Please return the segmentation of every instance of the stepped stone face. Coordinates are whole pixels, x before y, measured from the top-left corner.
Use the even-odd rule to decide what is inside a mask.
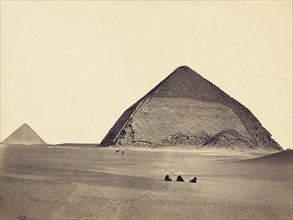
[[[41,144],[39,145],[47,144],[41,138],[29,125],[25,124],[24,124],[20,127],[3,141],[2,143],[5,144],[12,144],[31,145],[36,145]]]
[[[221,141],[215,141],[218,137],[222,140],[225,136],[225,143],[233,145],[240,143],[251,147],[264,146],[268,148],[278,150],[282,148],[271,138],[271,134],[266,130],[252,113],[248,109],[228,95],[213,84],[188,67],[183,66],[178,68],[164,80],[132,106],[126,110],[110,130],[101,143],[103,146],[116,145],[141,146],[163,146],[186,145],[200,146],[211,144],[224,143]]]

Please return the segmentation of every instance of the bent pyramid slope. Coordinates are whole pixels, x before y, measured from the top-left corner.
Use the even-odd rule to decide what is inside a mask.
[[[26,124],[24,124],[21,126],[16,130],[1,143],[8,144],[12,144],[31,145],[46,144],[44,140],[28,125]]]
[[[219,133],[228,130],[237,132],[249,147],[265,146],[267,148],[280,150],[281,148],[278,143],[273,140],[270,133],[266,130],[252,113],[244,106],[228,95],[216,86],[188,67],[186,66],[180,66],[166,78],[137,102],[126,110],[110,130],[100,144],[106,146],[112,145],[149,146],[163,146],[186,145],[202,146]]]

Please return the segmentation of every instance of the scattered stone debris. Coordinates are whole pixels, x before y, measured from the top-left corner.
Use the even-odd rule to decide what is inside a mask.
[[[213,146],[231,146],[242,145],[251,146],[251,143],[247,141],[235,130],[225,130],[218,133],[214,136],[208,140],[202,145],[207,146],[205,145]]]

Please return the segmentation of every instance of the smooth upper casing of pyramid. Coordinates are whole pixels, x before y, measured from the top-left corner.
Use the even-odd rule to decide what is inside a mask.
[[[6,144],[10,144],[29,145],[41,145],[46,144],[42,138],[28,125],[26,124],[24,124],[21,126],[9,136],[1,143]]]
[[[184,66],[179,67],[153,89],[132,106],[124,112],[100,144],[105,146],[118,144],[121,145],[130,145],[138,146],[142,145],[153,146],[163,146],[186,145],[202,146],[211,144],[216,145],[219,141],[223,145],[243,145],[251,147],[262,146],[271,149],[281,150],[279,145],[271,138],[271,134],[266,130],[252,113],[248,109],[221,90],[213,84],[188,67]]]

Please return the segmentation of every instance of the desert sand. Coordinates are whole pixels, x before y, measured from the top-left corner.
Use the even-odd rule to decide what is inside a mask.
[[[120,148],[126,153],[114,153],[119,148],[98,148],[83,146],[57,146],[43,145],[37,146],[7,145],[1,145],[1,219],[14,219],[26,217],[26,219],[275,219],[292,219],[292,162],[275,163],[274,159],[268,159],[263,162],[256,160],[246,160],[262,156],[269,153],[248,153],[228,151],[198,151],[166,149],[134,148]],[[178,182],[174,181],[180,173],[186,182]],[[196,175],[198,181],[196,184],[187,182]],[[165,182],[164,178],[168,173],[173,182]]]

